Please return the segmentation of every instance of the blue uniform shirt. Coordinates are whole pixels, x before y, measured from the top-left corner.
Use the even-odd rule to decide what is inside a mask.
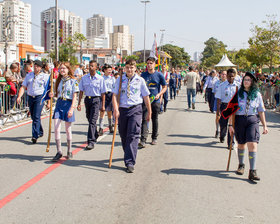
[[[148,96],[149,96],[150,93],[144,79],[138,75],[134,75],[130,80],[130,82],[126,75],[127,74],[123,74],[122,79],[121,91],[120,100],[120,107],[126,108],[143,103],[143,97]],[[119,76],[116,82],[115,87],[113,91],[114,94],[118,95],[119,91],[120,78]]]
[[[170,76],[169,85],[174,86],[176,85],[178,77],[176,73],[170,73]]]
[[[65,80],[65,84],[63,80],[60,81],[58,88],[58,98],[70,99],[71,101],[73,98],[73,94],[77,92],[79,92],[79,85],[76,79],[70,79],[66,81]],[[64,88],[63,86],[64,84]]]
[[[235,82],[234,81],[231,85],[228,81],[224,81],[218,88],[215,97],[218,99],[220,99],[222,103],[227,103],[231,100],[234,95],[236,91],[236,86],[240,87],[239,86],[239,84]]]
[[[264,106],[262,97],[260,92],[257,93],[257,97],[252,101],[249,101],[247,107],[247,94],[248,93],[244,92],[244,97],[242,100],[238,94],[238,105],[240,109],[236,112],[236,115],[255,115],[259,113],[257,112],[263,112],[265,111],[265,107]]]
[[[221,80],[217,80],[214,84],[214,88],[212,89],[212,93],[216,94],[216,93],[218,89],[218,88],[222,82]]]
[[[31,72],[27,74],[22,84],[22,86],[26,87],[27,89],[27,94],[30,96],[36,96],[41,95],[43,94],[49,78],[49,75],[42,72],[37,75],[34,74],[34,72]]]
[[[96,73],[94,76],[91,76],[89,72],[87,75],[83,76],[79,84],[79,88],[81,92],[82,90],[86,96],[93,96],[91,97],[97,96],[101,96],[101,94],[107,92],[104,80],[104,78]]]
[[[146,81],[146,85],[147,85],[150,92],[150,97],[155,96],[161,91],[161,86],[166,86],[166,82],[164,77],[162,73],[156,71],[155,73],[151,74],[147,72],[142,73],[141,77]],[[153,101],[159,103],[160,101],[160,99],[156,100]]]
[[[107,76],[103,75],[105,76],[103,76],[107,92],[113,92],[113,91],[115,87],[115,82],[116,82],[114,77],[110,76],[111,75]]]
[[[204,89],[209,88],[213,89],[214,87],[215,82],[220,79],[216,76],[214,77],[208,76],[207,78],[203,89],[206,90]]]

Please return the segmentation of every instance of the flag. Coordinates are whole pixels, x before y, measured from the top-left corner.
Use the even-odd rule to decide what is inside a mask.
[[[44,90],[42,99],[41,100],[41,104],[45,103],[43,102],[50,99],[49,94],[51,88],[51,84],[50,79],[51,79],[51,75],[50,75]]]
[[[230,101],[229,102],[226,109],[221,112],[221,114],[224,119],[228,119],[229,117],[240,109],[238,106],[238,87],[236,87],[236,91],[234,95]]]
[[[151,49],[149,57],[152,57],[156,59],[157,61],[158,57],[157,45],[156,38],[156,34],[154,34],[154,42],[152,46],[152,49]]]

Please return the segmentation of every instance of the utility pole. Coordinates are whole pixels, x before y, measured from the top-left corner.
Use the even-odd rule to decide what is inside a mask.
[[[11,37],[11,33],[10,32],[11,30],[9,25],[10,23],[14,23],[15,22],[14,20],[10,20],[10,18],[17,17],[17,15],[11,15],[13,16],[8,16],[7,18],[3,32],[4,41],[5,43],[4,47],[5,59],[5,69],[7,72],[8,64],[8,41],[9,41]]]

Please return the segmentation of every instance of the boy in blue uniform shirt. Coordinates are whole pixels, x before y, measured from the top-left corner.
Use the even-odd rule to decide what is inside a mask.
[[[147,60],[147,72],[142,72],[141,77],[146,81],[146,85],[147,85],[150,92],[150,99],[152,111],[152,143],[150,144],[154,145],[157,144],[158,128],[158,115],[160,111],[160,97],[166,92],[167,88],[166,82],[164,77],[162,73],[155,71],[155,58],[151,57],[150,56]],[[141,141],[139,144],[139,148],[144,148],[145,146],[146,140],[148,136],[148,124],[146,120],[144,118],[146,117],[147,113],[147,109],[145,105],[143,103],[143,117],[141,135]]]
[[[120,77],[117,79],[115,87],[113,91],[113,95],[112,99],[115,119],[118,121],[118,126],[121,139],[122,145],[124,152],[124,162],[128,173],[132,173],[134,170],[134,166],[136,161],[137,149],[138,144],[141,132],[142,114],[142,107],[143,99],[147,109],[145,120],[149,121],[151,117],[151,106],[149,100],[149,95],[150,93],[145,83],[144,79],[135,74],[136,68],[136,60],[131,59],[126,62],[125,69],[126,73],[122,77],[121,84],[121,88],[119,91],[120,85]],[[118,106],[117,97],[120,92],[120,101]]]
[[[89,73],[87,75],[83,76],[79,84],[80,91],[78,105],[77,110],[81,112],[81,100],[85,92],[86,96],[84,102],[85,102],[86,114],[89,123],[87,140],[88,146],[84,149],[89,150],[93,149],[98,137],[97,126],[96,124],[98,117],[100,106],[100,97],[102,98],[101,102],[102,106],[101,107],[101,111],[105,111],[105,98],[106,88],[104,80],[102,76],[98,75],[96,71],[97,69],[97,65],[96,61],[92,60],[89,63]]]
[[[178,77],[176,73],[175,72],[175,68],[172,68],[170,75],[169,83],[170,93],[170,99],[172,100],[174,96],[174,100],[175,100],[176,94],[176,87],[178,84]]]
[[[22,95],[24,94],[24,90],[27,89],[28,100],[28,104],[31,115],[32,123],[32,141],[34,145],[36,143],[38,138],[43,136],[43,129],[41,123],[41,113],[44,105],[41,101],[43,96],[44,91],[47,85],[49,77],[49,75],[42,72],[43,63],[39,60],[35,60],[34,63],[34,72],[32,72],[28,73],[23,82],[18,94],[17,103],[20,104]]]

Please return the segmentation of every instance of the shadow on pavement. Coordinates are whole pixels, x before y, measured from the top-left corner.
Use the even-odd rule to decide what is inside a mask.
[[[49,160],[53,157],[51,156],[38,156],[30,155],[14,154],[0,154],[0,159],[9,159],[24,160],[32,162],[39,161]]]
[[[179,108],[173,108],[167,107],[167,111],[170,110],[175,110],[185,112],[186,110],[187,109]]]
[[[3,141],[3,142],[7,141],[12,142],[17,142],[22,143],[26,145],[35,145],[33,146],[40,145],[46,145],[46,141],[41,141],[41,138],[39,138],[36,144],[33,144],[31,141],[31,136],[23,136],[21,137],[2,137],[0,138],[0,142]],[[53,142],[51,142],[50,145],[55,145],[55,143]]]
[[[79,167],[89,169],[91,169],[103,172],[108,172],[108,170],[101,169],[97,169],[100,168],[104,168],[109,169],[120,170],[124,171],[127,170],[123,167],[115,166],[113,163],[116,162],[123,161],[123,159],[121,158],[114,159],[112,160],[112,164],[111,168],[108,167],[109,159],[105,160],[75,160],[75,156],[74,154],[74,158],[70,160],[66,160],[62,162],[60,161],[58,161],[64,165],[64,166]],[[46,164],[55,164],[50,159],[49,161],[45,161]],[[95,168],[96,166],[97,168]]]
[[[171,134],[167,136],[172,137],[177,137],[190,138],[203,139],[210,138],[214,138],[211,136],[207,136],[193,135],[178,134]]]
[[[169,142],[164,144],[169,145],[175,145],[190,146],[199,147],[203,147],[210,148],[208,147],[215,148],[220,148],[224,149],[227,147],[223,146],[219,146],[215,145],[219,143],[215,141],[214,141],[206,143],[202,143],[186,142]]]
[[[234,173],[234,171],[228,171],[228,172],[224,170],[215,170],[213,171],[209,170],[191,169],[173,168],[172,169],[164,170],[160,171],[168,175],[174,174],[177,175],[195,175],[204,176],[208,176],[225,179],[240,180],[247,182],[251,184],[256,184],[256,182],[251,181],[247,179],[243,179],[238,177],[233,177],[229,176],[229,173]]]

